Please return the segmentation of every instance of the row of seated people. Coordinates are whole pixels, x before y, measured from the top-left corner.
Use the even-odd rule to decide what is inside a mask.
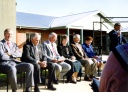
[[[85,65],[85,62],[86,62],[90,61],[89,62],[91,66],[91,62],[93,64],[95,62],[97,63],[97,67],[101,67],[102,63],[101,61],[101,57],[95,55],[94,50],[93,52],[93,48],[91,44],[93,39],[91,36],[87,36],[85,40],[85,42],[86,43],[82,44],[82,47],[79,43],[80,39],[80,35],[79,34],[75,34],[73,37],[74,43],[71,44],[71,46],[67,45],[67,44],[69,40],[68,36],[66,35],[62,35],[61,42],[61,44],[57,46],[58,52],[60,56],[64,56],[64,58],[68,59],[68,61],[66,60],[65,62],[71,65],[70,75],[68,76],[67,76],[70,82],[71,79],[71,82],[76,83],[77,81],[78,73],[80,76],[82,72],[81,65],[81,64],[87,68],[86,70],[89,69],[90,70],[94,68],[94,70],[90,75],[90,77],[88,72],[88,76],[86,71],[85,70],[85,74],[86,74],[84,78],[84,80],[91,81],[94,76],[95,71],[96,73],[95,68],[96,68],[95,65],[92,67],[88,67],[90,68],[86,67],[89,65]],[[88,60],[87,61],[85,61],[86,59],[88,59]]]
[[[9,82],[11,86],[12,90],[12,92],[17,92],[17,78],[16,73],[19,72],[26,72],[26,88],[25,92],[30,92],[30,87],[33,86],[34,86],[34,92],[40,92],[38,85],[41,81],[40,74],[40,68],[42,67],[46,67],[48,70],[49,71],[47,88],[50,90],[55,90],[57,89],[53,86],[53,82],[54,83],[58,84],[59,77],[61,72],[63,72],[63,76],[67,75],[67,81],[69,82],[71,78],[72,80],[73,81],[71,82],[76,83],[78,73],[79,74],[81,74],[81,63],[85,68],[85,75],[84,79],[87,80],[91,80],[94,76],[95,78],[94,73],[96,73],[96,60],[93,58],[88,58],[84,51],[79,43],[80,39],[80,36],[77,34],[73,36],[74,42],[71,46],[72,49],[70,49],[70,45],[67,50],[67,48],[68,36],[63,36],[62,44],[58,46],[58,51],[55,42],[57,39],[57,34],[53,32],[49,34],[48,40],[44,42],[41,44],[39,43],[41,36],[37,33],[32,34],[31,37],[31,41],[28,43],[24,44],[23,49],[23,53],[20,52],[16,44],[10,41],[13,35],[13,31],[10,29],[6,29],[4,32],[4,37],[5,37],[0,43],[0,70],[4,73],[8,74],[9,78]],[[20,62],[15,58],[20,57],[22,62]],[[64,48],[63,50],[62,52],[62,48]]]

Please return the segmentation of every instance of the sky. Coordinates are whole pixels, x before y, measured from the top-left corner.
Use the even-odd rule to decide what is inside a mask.
[[[74,14],[86,12],[90,11],[99,10],[104,13],[107,17],[128,17],[128,11],[127,13],[128,7],[128,0],[16,0],[17,4],[16,9],[17,11],[31,13],[43,15],[54,16],[58,17]]]

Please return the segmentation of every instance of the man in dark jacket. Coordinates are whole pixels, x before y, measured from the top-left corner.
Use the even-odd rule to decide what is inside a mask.
[[[41,36],[37,33],[35,33],[31,35],[31,42],[25,44],[23,48],[22,61],[25,62],[32,63],[34,66],[34,81],[35,85],[34,92],[40,92],[39,88],[38,87],[38,83],[40,83],[40,69],[41,67],[45,67],[48,68],[49,74],[48,83],[47,87],[48,85],[48,89],[52,90],[56,90],[56,89],[54,86],[53,88],[52,81],[56,80],[55,79],[55,65],[53,63],[49,62],[47,62],[47,59],[43,54],[44,51],[43,50],[42,44],[39,44],[39,43]]]
[[[110,51],[111,51],[117,46],[122,44],[123,43],[127,43],[126,39],[124,37],[121,33],[121,29],[120,31],[121,26],[120,23],[115,23],[114,28],[115,29],[109,32],[110,44]]]

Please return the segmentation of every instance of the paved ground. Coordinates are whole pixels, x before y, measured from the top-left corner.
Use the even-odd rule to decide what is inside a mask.
[[[81,80],[83,81],[76,83],[78,84],[67,83],[63,83],[65,84],[61,83],[57,84],[59,85],[54,85],[57,89],[57,90],[52,92],[56,92],[93,92],[90,86],[89,87],[90,82],[85,81]],[[40,85],[40,88],[41,92],[51,92],[53,91],[47,90],[47,88],[45,88],[45,86]],[[6,89],[6,87],[2,87],[1,89],[0,87],[0,92],[7,92]],[[23,89],[19,88],[18,87],[18,92],[23,92]],[[11,89],[9,89],[9,92],[11,92]],[[31,91],[33,92],[33,90]]]

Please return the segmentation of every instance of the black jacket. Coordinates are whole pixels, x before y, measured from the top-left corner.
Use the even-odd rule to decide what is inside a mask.
[[[26,44],[23,46],[23,51],[21,59],[21,61],[31,63],[36,63],[37,59],[36,61],[36,55],[35,57],[36,54],[35,53],[33,44],[31,42]],[[42,44],[38,44],[37,49],[38,47],[38,52],[40,61],[47,61],[47,59],[43,54],[43,49]]]
[[[122,43],[127,43],[127,40],[124,38],[124,36],[121,34],[121,37],[119,38],[117,32],[116,32],[113,30],[109,32],[109,38],[110,38],[110,51],[112,51],[116,46],[121,45]],[[120,40],[119,40],[120,39]]]

